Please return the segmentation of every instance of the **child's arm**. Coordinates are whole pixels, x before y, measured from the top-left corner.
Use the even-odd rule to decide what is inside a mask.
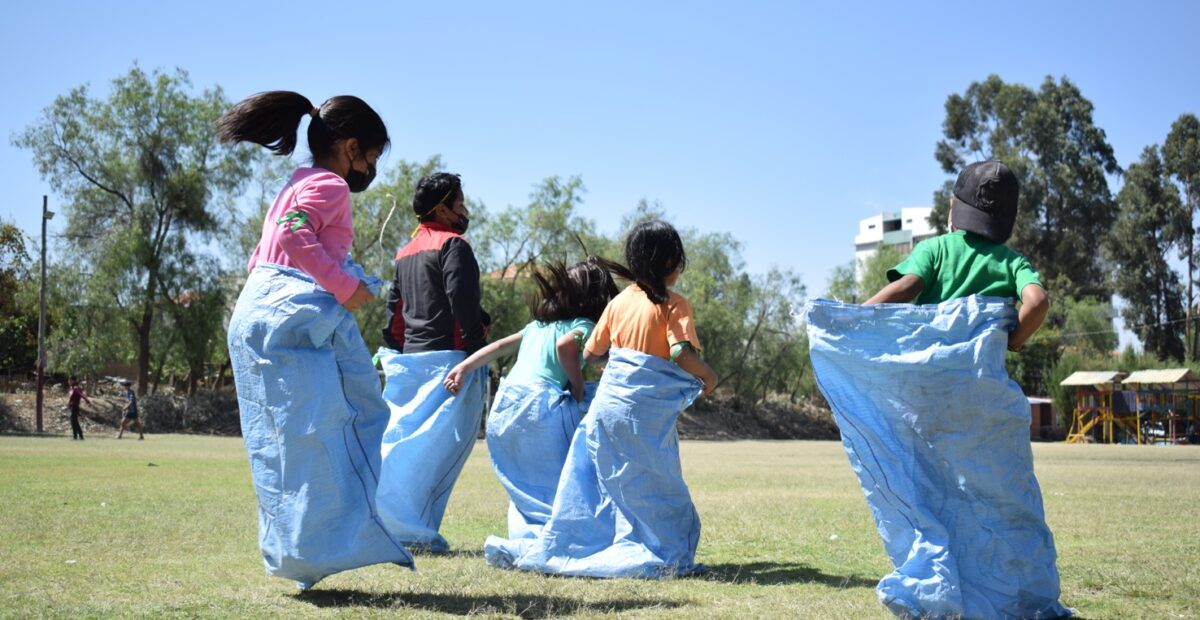
[[[571,393],[577,402],[582,401],[584,389],[582,370],[579,360],[580,352],[580,346],[578,340],[581,332],[571,331],[561,337],[556,343],[556,349],[558,360],[568,378]]]
[[[1028,284],[1022,289],[1021,294],[1022,305],[1019,311],[1017,327],[1010,334],[1008,340],[1008,349],[1015,352],[1020,350],[1028,339],[1033,335],[1043,322],[1048,311],[1050,303],[1046,291],[1038,284]]]
[[[505,355],[509,355],[516,350],[522,338],[522,333],[518,332],[489,344],[480,349],[450,370],[443,382],[444,387],[452,394],[457,395],[461,387],[463,378],[467,374]]]
[[[708,364],[703,361],[690,345],[684,344],[675,359],[678,366],[698,378],[704,385],[702,395],[708,395],[716,386],[718,378],[715,372]]]
[[[603,355],[594,353],[590,351],[585,350],[584,355],[584,360],[586,364],[601,366],[605,365],[609,359],[606,351]]]
[[[873,305],[881,303],[905,303],[910,302],[918,296],[923,289],[924,285],[923,279],[915,275],[907,274],[885,286],[873,296],[863,303],[863,305]]]

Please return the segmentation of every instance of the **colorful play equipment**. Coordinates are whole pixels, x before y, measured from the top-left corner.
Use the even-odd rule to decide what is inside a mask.
[[[1134,395],[1138,422],[1137,444],[1170,444],[1195,443],[1200,439],[1200,377],[1195,376],[1188,368],[1144,370],[1133,372],[1121,382]]]
[[[1117,436],[1117,430],[1122,429],[1137,433],[1136,413],[1131,421],[1128,415],[1118,415],[1114,402],[1125,404],[1125,399],[1113,395],[1120,392],[1121,381],[1127,374],[1117,371],[1077,371],[1059,383],[1063,386],[1076,388],[1076,405],[1074,410],[1072,423],[1066,439],[1066,443],[1083,443],[1097,441],[1108,443],[1115,443]]]

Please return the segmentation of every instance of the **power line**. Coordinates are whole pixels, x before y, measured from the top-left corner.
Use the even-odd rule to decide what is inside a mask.
[[[1083,332],[1078,332],[1053,335],[1045,333],[1040,333],[1031,338],[1032,341],[1054,339],[1054,338],[1063,339],[1089,335],[1106,334],[1120,334],[1116,329],[1111,329],[1107,330],[1103,330]],[[1129,331],[1133,331],[1151,327],[1160,327],[1177,323],[1186,322],[1188,318],[1170,320],[1158,323],[1153,323],[1130,326],[1125,327]]]

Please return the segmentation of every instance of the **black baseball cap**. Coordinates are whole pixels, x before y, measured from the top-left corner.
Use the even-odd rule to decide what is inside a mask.
[[[997,243],[1005,243],[1011,235],[1017,212],[1019,193],[1019,183],[1016,177],[1004,163],[994,160],[971,163],[959,175],[953,191],[955,205],[952,210],[952,223],[956,228],[978,234]]]

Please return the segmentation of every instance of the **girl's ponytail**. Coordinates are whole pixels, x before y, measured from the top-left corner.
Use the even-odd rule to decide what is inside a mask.
[[[587,260],[575,264],[568,268],[559,262],[553,262],[533,271],[533,278],[539,290],[539,296],[531,300],[531,314],[536,320],[546,323],[583,317],[595,322],[599,319],[609,300],[619,293],[613,276],[634,282],[634,273],[617,263],[595,256],[590,256]]]
[[[218,137],[222,143],[250,142],[262,145],[278,155],[289,155],[294,152],[297,142],[297,133],[300,121],[306,114],[319,118],[312,103],[305,96],[289,91],[269,91],[254,95],[238,103],[218,120]]]
[[[307,129],[308,148],[314,159],[324,158],[330,154],[338,140],[356,138],[363,153],[387,148],[390,142],[385,125],[379,115],[368,105],[357,97],[345,95],[332,97],[316,108],[305,96],[289,91],[270,91],[257,94],[238,103],[218,120],[218,137],[222,143],[251,142],[264,146],[279,155],[290,155],[296,148],[299,123],[304,116],[309,115],[313,118]]]

